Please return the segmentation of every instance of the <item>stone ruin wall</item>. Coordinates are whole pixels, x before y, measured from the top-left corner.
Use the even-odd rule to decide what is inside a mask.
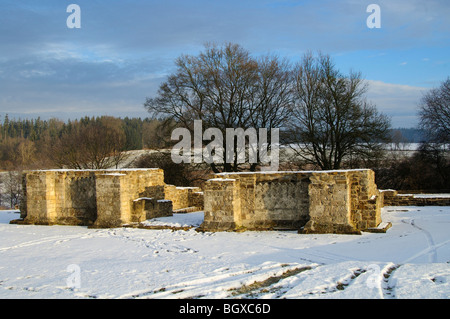
[[[299,230],[303,233],[358,233],[362,230],[377,227],[381,221],[380,213],[383,199],[374,183],[374,172],[369,170],[282,172],[221,173],[206,182],[203,194],[199,188],[174,186],[165,184],[163,169],[120,169],[118,170],[63,170],[29,171],[24,173],[24,190],[25,198],[21,209],[24,223],[39,224],[86,225],[93,227],[119,227],[126,224],[137,223],[154,217],[169,216],[175,211],[204,210],[204,223],[197,229],[205,231],[291,229]]]
[[[196,194],[201,189],[195,188],[184,189],[165,184],[163,169],[120,169],[118,170],[62,170],[26,171],[23,175],[23,188],[24,198],[21,209],[21,218],[24,218],[24,223],[37,224],[85,225],[95,227],[116,227],[130,223],[137,223],[150,218],[172,215],[174,202],[177,208],[184,206],[186,207],[203,204]],[[203,209],[200,205],[197,209]]]
[[[96,181],[97,218],[93,225],[95,227],[116,227],[130,223],[137,223],[145,220],[151,211],[146,208],[146,202],[150,202],[164,199],[164,175],[162,170],[158,169],[143,169],[138,170],[123,170],[109,172],[98,175]]]
[[[34,224],[52,224],[57,223],[65,225],[91,224],[95,221],[97,213],[96,196],[95,186],[96,180],[94,171],[80,171],[77,176],[58,171],[38,171],[34,172],[25,172],[23,176],[23,198],[20,209],[22,218],[26,218],[27,222]]]
[[[189,209],[194,210],[199,207],[203,208],[203,194],[199,187],[179,187],[172,185],[165,185],[164,188],[165,198],[171,200],[173,204],[173,211],[185,211]]]
[[[374,171],[365,169],[357,170],[286,172],[250,172],[217,174],[205,183],[203,192],[197,187],[178,187],[164,183],[164,172],[160,169],[120,169],[118,170],[64,170],[26,171],[23,175],[24,199],[21,203],[21,222],[25,224],[40,224],[85,225],[93,227],[119,227],[126,224],[137,223],[154,217],[171,216],[173,212],[184,212],[204,210],[204,222],[197,230],[208,231],[294,229],[302,233],[345,233],[356,234],[363,230],[375,229],[381,222],[381,206],[403,206],[450,205],[450,197],[442,198],[399,194],[395,190],[378,191],[375,182]]]
[[[439,195],[434,195],[424,196],[420,194],[399,194],[398,191],[392,190],[383,190],[381,192],[383,196],[383,200],[384,206],[450,206],[450,197],[439,197]]]
[[[216,174],[216,177],[206,182],[204,192],[204,203],[205,219],[199,230],[214,231],[234,230],[297,229],[304,233],[359,233],[363,230],[377,227],[381,221],[382,198],[375,184],[374,172],[370,170],[350,170],[346,171],[285,172],[231,173]]]

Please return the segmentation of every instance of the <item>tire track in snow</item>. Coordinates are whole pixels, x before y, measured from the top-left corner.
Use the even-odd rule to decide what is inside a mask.
[[[403,261],[402,264],[404,264],[408,263],[417,258],[426,254],[430,254],[430,251],[435,250],[450,243],[450,239],[443,242],[437,244],[433,246],[427,248],[423,250],[409,258]]]
[[[431,233],[426,230],[425,229],[418,226],[416,224],[414,219],[411,220],[411,225],[424,233],[427,239],[427,242],[430,249],[429,260],[432,264],[433,263],[437,262],[437,251],[435,248],[435,244],[431,235]]]
[[[29,241],[15,245],[7,247],[4,247],[0,248],[0,252],[9,250],[14,249],[26,247],[53,242],[60,242],[67,241],[71,239],[80,238],[80,235],[73,235],[71,236],[57,236],[47,237],[35,240]]]
[[[407,261],[409,261],[425,254],[428,253],[428,259],[430,263],[435,263],[438,261],[436,248],[442,246],[443,242],[437,246],[434,242],[433,238],[430,232],[416,224],[415,219],[411,219],[410,221],[402,219],[401,221],[406,224],[408,224],[422,232],[425,236],[427,241],[428,247],[428,248],[408,259]],[[444,243],[445,244],[449,241],[445,242]]]
[[[274,275],[267,278],[263,280],[253,282],[253,283],[243,285],[239,288],[233,289],[231,295],[234,297],[242,296],[245,298],[253,298],[258,295],[266,293],[270,291],[277,291],[281,290],[281,287],[272,287],[282,280],[286,278],[294,276],[298,274],[312,269],[312,266],[304,266],[287,270],[279,275]]]
[[[395,291],[396,281],[391,278],[392,277],[392,273],[398,269],[402,265],[394,264],[388,264],[382,271],[382,279],[381,283],[379,287],[380,289],[380,294],[381,298],[386,299],[393,299],[397,296],[395,296]]]
[[[369,275],[367,265],[359,262],[344,262],[344,263],[321,265],[314,268],[307,272],[301,273],[278,283],[275,287],[281,289],[274,294],[265,296],[271,298],[303,299],[304,298],[340,298],[340,296],[346,297],[347,288],[354,292],[356,284],[357,289],[367,288],[365,283]]]
[[[347,261],[356,260],[352,257],[350,257],[340,254],[338,254],[327,251],[314,248],[305,248],[293,250],[282,247],[270,245],[264,245],[267,247],[281,251],[285,252],[287,256],[288,256],[308,262],[313,263],[326,264],[330,262],[343,262]]]
[[[240,298],[239,295],[248,294],[261,288],[267,288],[276,283],[287,276],[292,275],[311,268],[318,265],[287,264],[271,263],[246,269],[230,271],[217,274],[216,270],[201,277],[171,285],[150,290],[134,292],[123,295],[118,298],[147,298],[151,299],[172,298]],[[229,270],[228,268],[223,270]]]
[[[354,258],[350,258],[343,255],[333,253],[326,251],[314,249],[308,252],[304,251],[300,251],[300,255],[306,255],[316,259],[320,259],[328,261],[326,262],[321,262],[324,264],[331,261],[332,262],[343,262],[347,261],[354,260]]]
[[[396,297],[395,289],[397,284],[397,281],[392,278],[393,273],[402,265],[394,265],[387,269],[387,270],[383,275],[384,278],[382,287],[383,297],[385,299],[395,299]]]

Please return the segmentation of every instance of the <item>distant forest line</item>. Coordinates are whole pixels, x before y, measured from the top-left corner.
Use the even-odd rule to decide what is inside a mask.
[[[63,121],[58,119],[43,120],[39,118],[33,119],[12,119],[7,116],[0,118],[0,171],[4,171],[0,177],[0,186],[5,194],[0,194],[0,203],[12,208],[20,201],[21,183],[20,174],[12,174],[13,170],[19,172],[25,169],[74,168],[102,168],[116,166],[127,157],[125,151],[147,149],[168,149],[177,141],[170,141],[171,131],[176,123],[164,127],[162,120],[151,118],[120,118],[107,116],[97,117],[86,117],[74,120]],[[376,160],[347,163],[345,167],[363,167],[372,168],[376,174],[376,184],[382,189],[444,191],[450,191],[449,167],[446,153],[424,142],[424,134],[417,128],[391,128],[392,143],[397,146],[401,143],[421,143],[420,147],[411,155],[406,157],[390,151]],[[170,154],[158,152],[140,158],[133,167],[159,167],[165,170],[165,183],[181,186],[199,186],[198,182],[204,180],[211,171],[197,168],[187,164],[175,164],[170,159]],[[296,169],[304,169],[301,163],[294,163]]]
[[[11,119],[6,115],[0,121],[0,170],[42,169],[67,167],[76,168],[103,168],[107,166],[116,165],[122,160],[124,151],[146,149],[160,149],[170,146],[170,131],[168,127],[162,125],[163,121],[149,118],[118,118],[109,116],[93,117],[84,117],[79,119],[63,121],[55,118],[44,120],[40,118],[32,119]],[[113,162],[105,162],[106,158]]]
[[[52,118],[47,120],[38,117],[34,119],[20,119],[10,118],[6,115],[0,118],[0,129],[1,135],[0,137],[2,141],[8,138],[22,138],[34,141],[40,140],[46,137],[52,137],[61,136],[65,133],[70,131],[73,126],[79,123],[86,125],[93,122],[101,120],[103,118],[111,118],[121,123],[121,128],[125,135],[125,139],[124,150],[137,150],[145,148],[157,148],[164,145],[163,141],[150,140],[157,137],[151,134],[162,122],[161,120],[148,117],[144,118],[117,117],[105,116],[90,117],[86,116],[79,119],[69,120],[64,121],[56,118]],[[422,130],[415,128],[392,128],[391,133],[393,140],[397,142],[410,143],[420,143],[426,141],[426,137]]]
[[[55,118],[44,120],[39,117],[32,119],[12,119],[5,115],[0,121],[1,141],[10,138],[22,138],[34,141],[38,141],[50,137],[60,137],[64,134],[70,132],[74,126],[81,124],[86,126],[92,123],[107,119],[115,122],[125,135],[125,139],[124,150],[135,150],[149,147],[151,148],[155,146],[150,139],[155,136],[149,136],[145,134],[151,131],[160,124],[160,120],[148,118],[131,118],[127,117],[123,118],[107,116],[90,117],[86,116],[79,119],[65,121]]]

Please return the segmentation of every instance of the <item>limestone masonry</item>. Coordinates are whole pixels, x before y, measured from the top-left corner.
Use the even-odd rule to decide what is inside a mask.
[[[24,197],[21,208],[21,217],[24,218],[24,223],[39,224],[84,225],[95,227],[118,227],[126,224],[140,222],[151,218],[163,216],[171,216],[174,210],[191,207],[197,205],[196,209],[202,210],[202,197],[199,188],[185,188],[164,184],[164,174],[162,169],[121,169],[119,170],[62,170],[28,171],[23,173],[23,187]]]
[[[364,230],[376,229],[381,224],[381,208],[383,204],[383,197],[375,185],[374,171],[368,169],[354,170],[322,171],[221,173],[206,182],[201,193],[201,188],[191,187],[179,187],[165,184],[163,169],[119,169],[115,170],[60,170],[26,171],[23,176],[24,198],[21,209],[22,224],[44,224],[85,225],[93,227],[117,227],[161,216],[170,216],[174,212],[185,212],[199,210],[204,210],[204,221],[197,231],[220,231],[284,229],[297,230],[301,233],[336,233],[357,234]]]
[[[450,206],[450,196],[446,195],[438,195],[415,194],[400,194],[394,190],[383,190],[382,193],[384,206]]]
[[[217,174],[215,178],[206,182],[204,192],[204,205],[205,217],[200,229],[210,231],[236,230],[240,229],[253,230],[276,229],[297,229],[302,233],[337,233],[358,234],[362,230],[367,230],[377,227],[381,222],[382,197],[376,187],[373,170],[347,170],[341,171],[281,172],[237,173],[225,173]]]

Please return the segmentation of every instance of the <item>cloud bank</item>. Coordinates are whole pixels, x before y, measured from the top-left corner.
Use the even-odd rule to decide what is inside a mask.
[[[107,1],[76,0],[72,1],[48,0],[38,2],[29,0],[17,1],[3,0],[2,5],[2,19],[0,23],[0,113],[49,117],[73,118],[86,115],[147,116],[143,106],[146,97],[155,94],[159,85],[174,68],[174,61],[180,54],[197,54],[206,42],[237,42],[256,55],[274,53],[295,61],[307,50],[318,50],[336,57],[337,65],[345,71],[349,68],[362,71],[371,86],[368,96],[384,112],[393,117],[393,124],[405,122],[405,126],[414,125],[416,113],[415,108],[422,90],[435,86],[449,74],[450,4],[445,0],[420,1],[416,0],[377,1],[381,8],[381,29],[368,29],[366,23],[368,2],[356,0],[332,1],[269,1],[265,0],[233,1],[180,0],[160,1],[117,0]],[[72,2],[81,7],[81,29],[70,29],[66,27],[67,7]]]

